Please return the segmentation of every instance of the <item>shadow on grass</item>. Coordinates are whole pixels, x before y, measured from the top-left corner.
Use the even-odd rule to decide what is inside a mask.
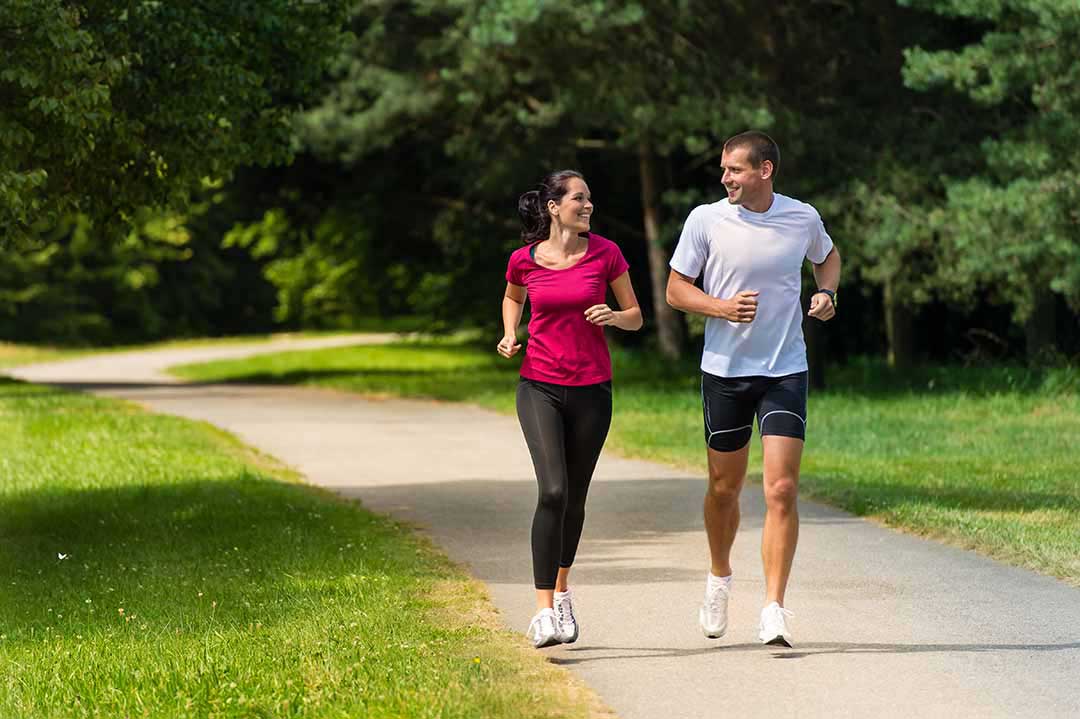
[[[803,475],[799,482],[804,491],[820,499],[839,506],[857,515],[866,515],[902,507],[931,506],[939,510],[962,510],[1028,512],[1050,509],[1080,513],[1080,496],[1066,491],[1056,492],[1031,491],[1023,488],[1011,491],[996,487],[987,487],[974,484],[941,486],[879,482],[862,479],[849,480],[836,476]]]
[[[133,614],[156,627],[198,625],[211,621],[218,627],[284,622],[300,607],[317,607],[340,592],[355,591],[357,583],[376,594],[395,582],[445,576],[446,562],[428,558],[397,524],[306,487],[244,474],[225,480],[189,480],[177,483],[65,491],[38,489],[0,498],[0,575],[0,625],[11,640],[25,639],[44,626],[69,627],[87,635],[113,630]]]
[[[901,369],[889,367],[883,360],[872,358],[856,358],[843,365],[828,367],[827,388],[830,393],[871,397],[891,397],[901,395],[928,395],[937,396],[948,393],[961,393],[977,397],[1013,393],[1046,395],[1075,394],[1080,392],[1080,366],[1036,367],[1003,364],[970,366],[954,365],[924,365]]]
[[[254,372],[230,378],[231,382],[278,384],[351,380],[359,388],[377,391],[392,391],[400,386],[395,381],[406,381],[415,386],[410,389],[427,397],[443,399],[467,399],[479,390],[488,391],[503,384],[512,388],[520,366],[519,360],[506,361],[496,357],[491,347],[484,343],[453,341],[407,340],[395,343],[351,350],[360,353],[370,350],[395,353],[398,357],[386,359],[385,365],[373,367],[359,360],[356,368],[297,369],[280,373]],[[962,393],[979,396],[1007,393],[1059,394],[1080,392],[1080,367],[1070,365],[1042,368],[1013,365],[962,366],[958,365],[926,365],[898,370],[875,358],[855,358],[844,365],[828,367],[827,392],[873,397]],[[611,351],[617,387],[627,390],[688,390],[696,388],[700,377],[698,351],[689,352],[675,361],[648,350],[626,349],[613,344]],[[442,361],[455,356],[463,364],[456,368],[422,366],[425,352],[438,353]]]

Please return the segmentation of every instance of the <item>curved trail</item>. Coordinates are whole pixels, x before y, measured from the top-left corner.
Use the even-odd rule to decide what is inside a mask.
[[[930,541],[897,533],[811,501],[800,502],[801,534],[787,604],[795,613],[793,651],[760,646],[756,641],[757,616],[764,590],[758,551],[763,508],[759,483],[744,489],[741,526],[733,559],[736,573],[728,635],[717,642],[704,639],[695,621],[708,562],[700,512],[705,479],[657,464],[606,456],[600,459],[573,582],[582,634],[577,644],[545,650],[552,660],[582,677],[622,717],[629,719],[692,717],[1080,717],[1080,591],[1061,582]],[[185,385],[163,373],[172,364],[275,351],[385,341],[385,335],[281,340],[235,348],[207,347],[113,354],[8,370],[10,375],[136,401],[152,410],[210,422],[297,469],[310,481],[362,501],[368,507],[420,525],[452,556],[485,582],[508,627],[523,632],[533,610],[528,533],[536,491],[530,462],[516,420],[473,407],[422,401],[372,400],[321,389],[260,386]]]

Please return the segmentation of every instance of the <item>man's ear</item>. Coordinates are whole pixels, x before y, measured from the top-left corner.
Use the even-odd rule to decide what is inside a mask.
[[[773,163],[769,160],[763,160],[760,169],[762,179],[769,179],[773,176],[774,167]]]

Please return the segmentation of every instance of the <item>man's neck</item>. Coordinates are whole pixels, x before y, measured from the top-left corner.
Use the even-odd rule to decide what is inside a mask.
[[[770,190],[761,197],[749,202],[742,202],[741,205],[751,212],[760,213],[765,213],[770,209],[774,201],[774,192]]]

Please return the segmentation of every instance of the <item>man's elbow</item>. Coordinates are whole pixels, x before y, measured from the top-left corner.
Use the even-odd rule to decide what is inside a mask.
[[[682,309],[679,304],[676,292],[673,291],[672,284],[669,282],[666,288],[665,295],[665,299],[668,305],[672,308],[678,310]]]

